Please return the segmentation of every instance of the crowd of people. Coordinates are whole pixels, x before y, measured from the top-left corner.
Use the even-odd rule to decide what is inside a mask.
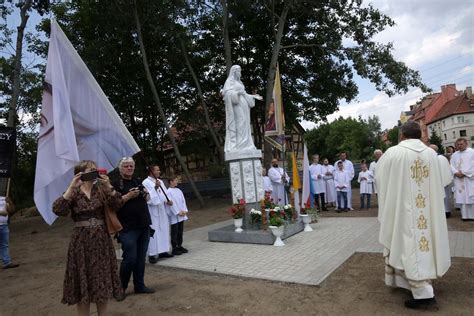
[[[151,263],[155,263],[160,259],[181,255],[189,251],[183,247],[183,230],[188,211],[183,193],[177,187],[179,178],[175,176],[168,177],[169,187],[165,186],[164,182],[160,177],[160,169],[158,165],[149,166],[149,176],[143,181],[134,176],[135,162],[132,158],[127,157],[120,160],[118,168],[121,177],[112,183],[107,176],[99,173],[94,161],[83,161],[74,168],[74,177],[65,193],[54,202],[52,211],[61,216],[71,216],[74,222],[74,227],[69,246],[63,290],[62,302],[70,305],[77,304],[78,315],[89,315],[90,303],[96,303],[98,315],[105,315],[109,298],[114,298],[118,301],[125,299],[127,289],[133,274],[134,292],[138,294],[150,294],[156,292],[151,288],[146,286],[144,281],[146,256]],[[116,235],[122,250],[122,261],[118,269],[113,243],[114,231],[110,226],[112,216],[119,221],[120,230]]]

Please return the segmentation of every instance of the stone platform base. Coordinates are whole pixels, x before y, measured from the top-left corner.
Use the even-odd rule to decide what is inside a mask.
[[[230,225],[208,232],[208,237],[209,241],[218,242],[242,243],[259,244],[263,244],[272,245],[276,239],[272,234],[271,229],[266,230],[245,230],[240,233],[236,233],[234,225]],[[304,230],[304,224],[301,222],[296,222],[296,223],[285,226],[284,232],[281,239],[285,239],[300,232]]]

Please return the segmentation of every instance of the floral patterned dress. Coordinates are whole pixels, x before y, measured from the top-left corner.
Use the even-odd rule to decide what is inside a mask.
[[[121,294],[123,290],[118,275],[116,257],[112,241],[105,225],[77,227],[73,229],[68,251],[63,293],[62,303],[70,305],[77,304],[98,303],[106,301],[110,298]],[[53,205],[53,210],[56,215],[63,216],[71,215],[73,222],[86,221],[92,218],[100,219],[105,221],[104,207],[98,187],[94,185],[92,189],[90,199],[77,187],[68,200],[61,197],[56,200]],[[119,192],[112,196],[108,196],[108,205],[117,210],[121,204],[121,196]]]

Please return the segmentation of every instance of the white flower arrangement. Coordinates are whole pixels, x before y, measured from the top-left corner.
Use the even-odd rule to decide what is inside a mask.
[[[293,208],[292,207],[292,205],[290,204],[288,204],[284,206],[284,208],[285,210]]]
[[[263,213],[259,210],[253,209],[253,207],[250,211],[250,214],[259,215],[261,216],[262,214]]]
[[[276,212],[280,211],[280,207],[278,206],[277,205],[274,209],[275,213]]]

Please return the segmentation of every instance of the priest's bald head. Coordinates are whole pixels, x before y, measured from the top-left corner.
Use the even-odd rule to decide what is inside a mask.
[[[412,139],[421,139],[422,134],[420,124],[414,121],[408,121],[401,126],[401,140]]]

